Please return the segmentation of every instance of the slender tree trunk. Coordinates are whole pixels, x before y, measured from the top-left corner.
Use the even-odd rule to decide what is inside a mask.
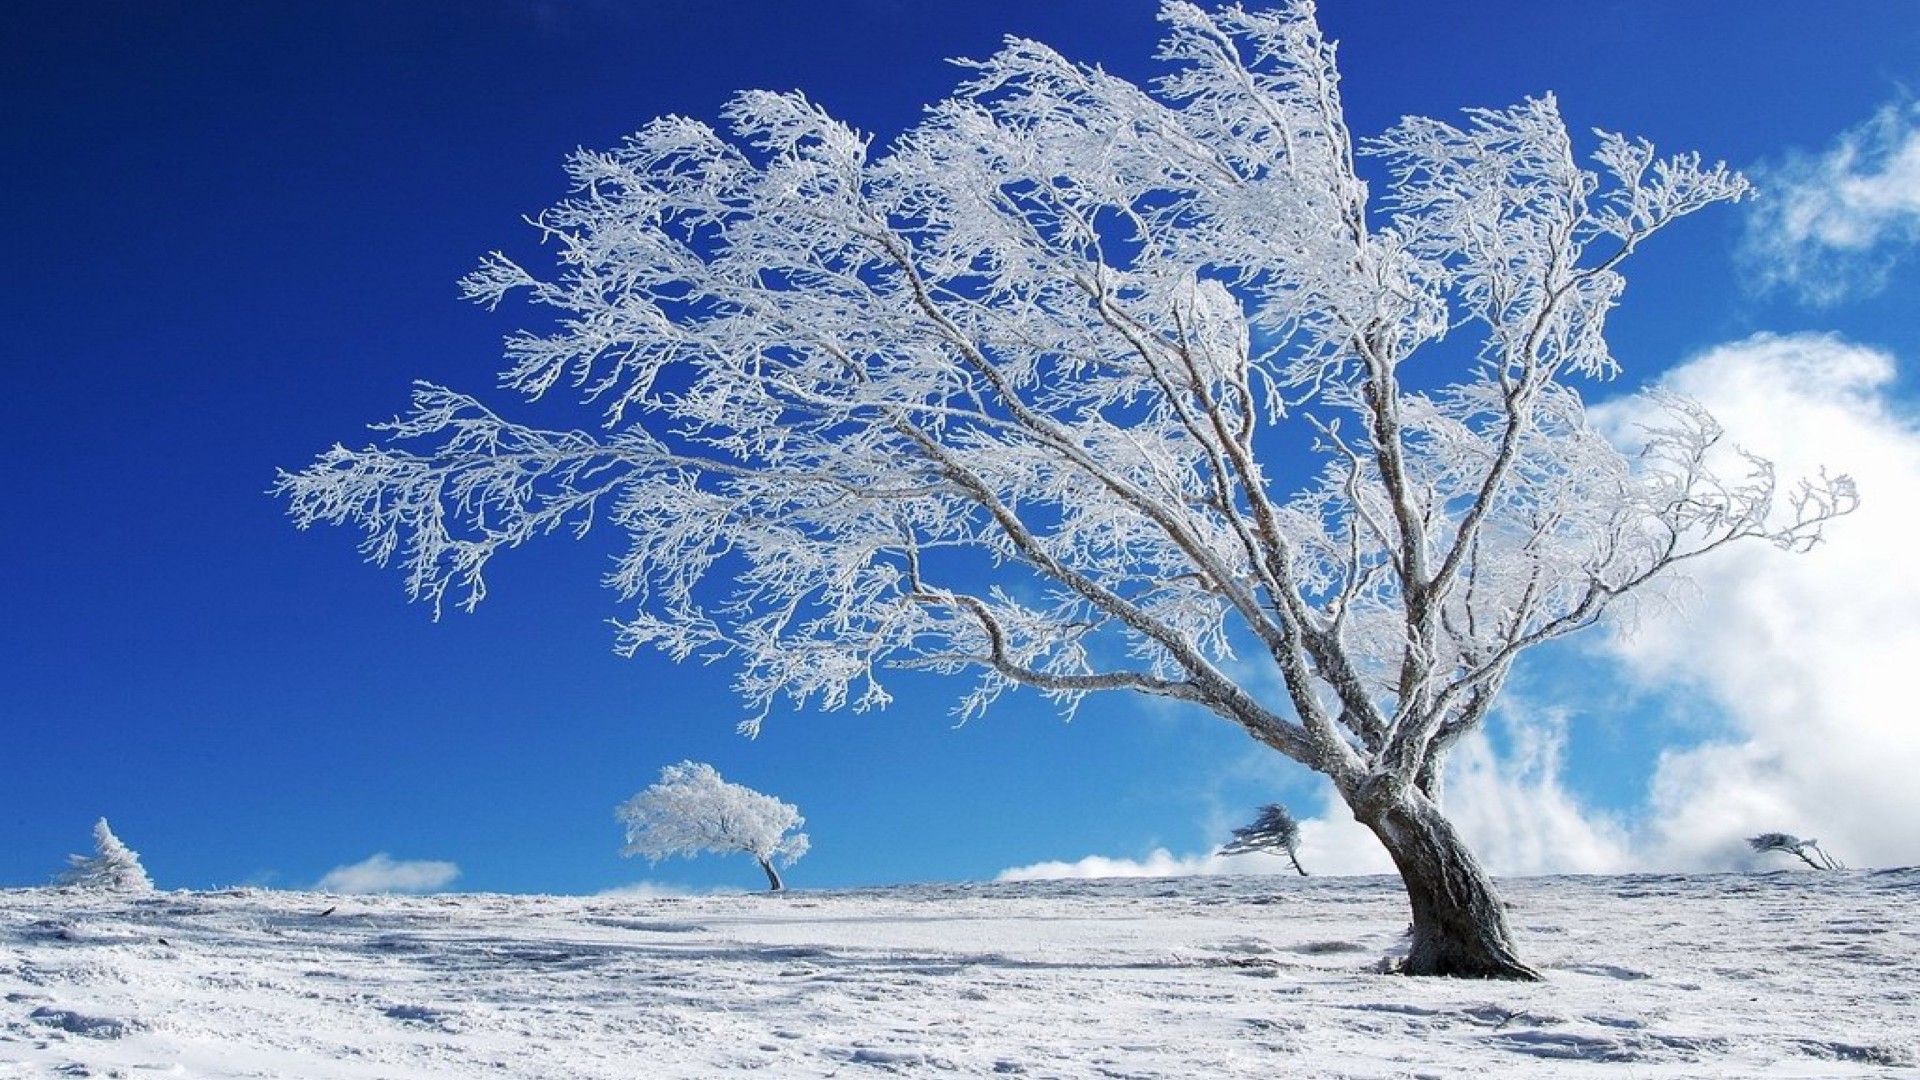
[[[783,891],[784,884],[779,874],[770,859],[756,855],[757,861],[767,877],[769,885],[769,891],[776,892]]]
[[[1412,943],[1402,971],[1410,975],[1539,980],[1542,975],[1520,960],[1500,900],[1491,881],[1448,820],[1422,792],[1414,788],[1402,798],[1356,811],[1356,816],[1380,838],[1397,866],[1408,894],[1412,913]]]

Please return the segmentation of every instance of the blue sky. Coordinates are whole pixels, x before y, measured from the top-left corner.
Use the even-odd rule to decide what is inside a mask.
[[[612,807],[683,757],[801,806],[815,847],[789,877],[796,887],[983,878],[1029,863],[1184,870],[1265,800],[1318,812],[1318,785],[1216,720],[1122,700],[1091,702],[1071,725],[1020,699],[957,731],[947,713],[955,688],[912,681],[886,714],[773,715],[757,742],[741,738],[725,671],[612,654],[613,595],[598,584],[609,541],[547,543],[499,562],[479,613],[440,620],[404,601],[398,576],[361,565],[349,533],[293,530],[266,491],[275,474],[401,410],[416,377],[481,392],[525,310],[490,313],[459,300],[454,281],[494,247],[534,258],[537,237],[520,221],[563,195],[562,157],[577,146],[604,147],[664,112],[712,118],[735,89],[796,88],[884,141],[956,81],[946,57],[989,54],[1005,32],[1035,37],[1122,74],[1150,77],[1156,29],[1151,2],[692,2],[146,3],[22,0],[0,15],[0,203],[8,258],[0,260],[6,525],[1,531],[0,886],[44,882],[106,814],[164,887],[303,886],[372,857],[457,864],[456,888],[587,893],[643,880],[695,888],[755,881],[746,860],[622,861]],[[1689,220],[1635,262],[1612,336],[1633,384],[1734,343],[1702,397],[1770,363],[1889,361],[1836,402],[1833,424],[1867,423],[1882,440],[1833,445],[1901,461],[1913,429],[1914,379],[1920,166],[1901,171],[1920,77],[1920,9],[1907,0],[1866,0],[1819,9],[1786,0],[1670,4],[1327,0],[1322,23],[1340,41],[1350,122],[1366,135],[1409,113],[1445,116],[1553,90],[1575,130],[1603,126],[1757,170],[1779,190],[1840,199],[1824,216],[1873,235],[1809,232],[1755,204]],[[1757,643],[1712,634],[1766,623],[1739,603],[1793,610],[1794,594],[1760,597],[1730,570],[1703,583],[1706,629],[1655,630],[1639,644],[1565,649],[1530,668],[1493,749],[1535,770],[1462,796],[1503,870],[1606,868],[1688,857],[1652,822],[1727,777],[1794,773],[1796,720],[1766,723],[1735,658],[1767,668],[1767,647],[1803,657],[1789,633]],[[1752,832],[1823,820],[1846,770],[1804,776],[1752,810]],[[1820,603],[1827,637],[1911,641],[1920,615]],[[1804,596],[1909,595],[1896,559],[1893,581],[1812,580]],[[1882,844],[1833,811],[1855,846],[1913,862],[1913,825]],[[1913,754],[1913,736],[1888,727],[1855,739],[1868,753]],[[1529,807],[1569,831],[1514,838],[1498,831]],[[1776,240],[1826,236],[1832,258],[1801,261]],[[1553,858],[1585,843],[1620,847],[1592,863]],[[1856,534],[1894,536],[1899,521],[1874,519]]]

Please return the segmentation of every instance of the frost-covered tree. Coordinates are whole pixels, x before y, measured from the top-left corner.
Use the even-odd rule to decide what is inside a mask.
[[[675,855],[690,857],[702,853],[744,853],[753,856],[766,876],[771,892],[785,888],[775,864],[790,865],[809,850],[809,837],[797,831],[805,821],[794,806],[741,785],[725,781],[710,765],[686,761],[664,768],[658,781],[616,808],[616,817],[626,825],[626,843],[621,854],[643,856],[654,862]]]
[[[1766,833],[1747,839],[1752,850],[1760,853],[1779,852],[1795,855],[1814,869],[1827,871],[1845,869],[1844,865],[1820,847],[1816,839],[1801,839],[1785,833]]]
[[[1302,876],[1308,876],[1298,858],[1298,847],[1300,840],[1300,826],[1285,806],[1277,803],[1262,807],[1253,823],[1232,830],[1234,839],[1221,849],[1222,855],[1235,855],[1266,851],[1283,853],[1295,870]]]
[[[68,856],[69,866],[57,876],[56,883],[65,886],[108,891],[144,892],[153,890],[153,884],[135,852],[124,844],[111,830],[105,817],[97,821],[93,829],[95,852],[92,856],[75,854]]]
[[[1656,394],[1640,445],[1622,449],[1588,421],[1580,391],[1617,373],[1602,330],[1632,252],[1678,218],[1748,191],[1726,168],[1600,133],[1584,166],[1551,96],[1447,120],[1410,118],[1367,140],[1345,122],[1334,53],[1306,0],[1271,11],[1165,4],[1164,75],[1145,87],[1017,39],[883,148],[796,93],[744,93],[725,108],[726,131],[678,116],[652,122],[615,149],[572,157],[573,195],[536,219],[560,266],[543,276],[496,252],[465,280],[466,295],[490,307],[517,292],[556,314],[552,326],[508,339],[505,385],[534,398],[570,386],[600,412],[598,430],[533,428],[457,391],[423,384],[380,446],[332,449],[276,485],[298,523],[356,523],[370,560],[403,563],[410,595],[434,605],[479,603],[489,559],[540,534],[606,523],[626,545],[609,579],[624,601],[618,647],[727,660],[757,725],[778,699],[828,708],[885,705],[890,669],[972,675],[963,716],[1025,686],[1072,710],[1092,693],[1122,691],[1188,702],[1323,775],[1394,858],[1413,907],[1408,972],[1528,978],[1490,880],[1437,804],[1446,753],[1482,724],[1522,652],[1582,629],[1671,569],[1735,541],[1804,549],[1855,497],[1844,477],[1782,489],[1768,463],[1719,448],[1721,429],[1693,402]]]

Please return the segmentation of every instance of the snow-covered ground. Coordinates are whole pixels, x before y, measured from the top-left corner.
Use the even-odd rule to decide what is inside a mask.
[[[1208,878],[938,886],[682,898],[504,896],[354,897],[256,890],[158,893],[131,899],[54,889],[0,890],[0,1077],[617,1078],[952,1076],[1195,1078],[1920,1077],[1920,869],[1871,872],[1518,879],[1504,884],[1525,954],[1551,976],[1536,986],[1380,975],[1406,921],[1396,881],[1382,878]]]

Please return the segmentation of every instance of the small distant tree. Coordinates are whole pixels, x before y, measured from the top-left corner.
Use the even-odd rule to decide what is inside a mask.
[[[141,892],[151,891],[154,887],[137,854],[123,843],[111,830],[104,816],[94,826],[95,855],[69,855],[69,867],[56,877],[59,885],[106,891]]]
[[[808,836],[796,831],[805,822],[795,806],[738,784],[728,783],[708,764],[686,761],[663,768],[659,781],[622,804],[615,815],[627,825],[627,842],[621,854],[644,856],[652,863],[673,855],[690,857],[702,853],[745,853],[753,856],[765,874],[771,891],[781,891],[785,886],[775,864],[790,865],[809,850]]]
[[[1295,870],[1302,876],[1309,876],[1298,860],[1297,851],[1300,838],[1300,826],[1284,806],[1276,803],[1262,807],[1254,823],[1233,830],[1234,839],[1222,849],[1222,855],[1236,855],[1264,851],[1272,851],[1284,854]]]
[[[1749,844],[1757,853],[1782,852],[1795,855],[1814,869],[1827,871],[1844,869],[1845,865],[1821,848],[1815,839],[1800,839],[1789,834],[1773,832],[1759,835],[1748,839]]]

